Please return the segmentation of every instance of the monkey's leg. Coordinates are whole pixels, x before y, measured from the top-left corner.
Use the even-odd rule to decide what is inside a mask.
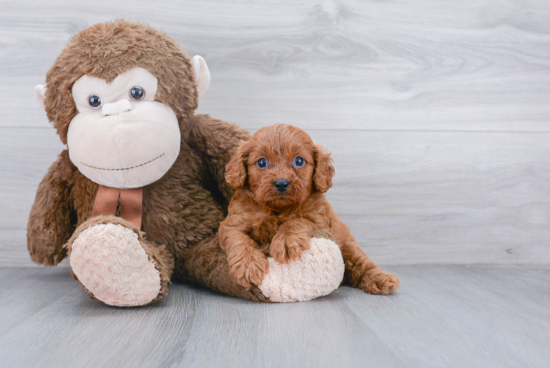
[[[81,284],[91,297],[109,305],[118,306],[139,306],[149,304],[166,296],[174,266],[174,262],[170,253],[166,251],[164,246],[159,246],[145,240],[142,233],[131,223],[121,218],[113,216],[99,216],[88,220],[78,227],[73,235],[66,245],[68,249],[71,269],[74,277]]]
[[[250,300],[257,302],[269,302],[269,299],[265,297],[259,289],[255,287],[249,290],[235,283],[232,279],[229,273],[229,266],[225,252],[220,248],[217,235],[185,250],[183,259],[178,261],[179,271],[183,273],[192,280],[206,287],[221,293]]]
[[[311,241],[311,248],[305,251],[294,261],[279,263],[269,256],[268,260],[270,267],[261,285],[248,290],[234,282],[229,273],[229,267],[226,255],[219,245],[217,236],[201,243],[187,250],[183,262],[183,271],[195,281],[218,292],[259,302],[286,302],[305,301],[329,294],[339,286],[344,276],[344,265],[339,246],[330,239],[315,234]]]

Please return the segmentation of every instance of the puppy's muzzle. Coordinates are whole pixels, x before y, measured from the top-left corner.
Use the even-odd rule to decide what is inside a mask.
[[[281,192],[285,192],[288,188],[290,183],[288,180],[284,179],[277,179],[273,183],[277,191]]]

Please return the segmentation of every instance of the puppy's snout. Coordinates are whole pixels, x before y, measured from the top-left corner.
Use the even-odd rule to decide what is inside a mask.
[[[277,179],[273,183],[277,191],[282,192],[286,191],[288,188],[290,183],[288,180],[284,179]]]

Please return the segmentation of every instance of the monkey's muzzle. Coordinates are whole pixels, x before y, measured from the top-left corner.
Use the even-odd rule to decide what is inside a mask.
[[[131,102],[125,99],[112,103],[105,104],[101,110],[80,113],[74,117],[69,126],[68,139],[69,157],[82,174],[94,182],[109,187],[125,189],[143,187],[160,179],[172,166],[179,154],[181,137],[178,121],[174,112],[162,103],[145,101]]]

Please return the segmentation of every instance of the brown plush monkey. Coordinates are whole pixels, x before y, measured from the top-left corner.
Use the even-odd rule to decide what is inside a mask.
[[[220,292],[256,301],[270,301],[257,286],[246,289],[234,283],[229,275],[226,256],[217,243],[216,230],[227,213],[227,205],[233,193],[224,180],[225,167],[239,142],[250,139],[248,133],[234,125],[202,115],[193,115],[198,103],[198,95],[207,89],[210,75],[202,57],[189,58],[173,39],[146,25],[119,20],[92,26],[72,37],[47,74],[45,86],[37,86],[37,94],[62,141],[67,147],[51,167],[39,186],[28,224],[28,250],[34,262],[53,267],[68,255],[74,279],[79,281],[90,296],[107,304],[119,306],[144,305],[162,298],[167,294],[167,285],[174,275],[196,282]]]

